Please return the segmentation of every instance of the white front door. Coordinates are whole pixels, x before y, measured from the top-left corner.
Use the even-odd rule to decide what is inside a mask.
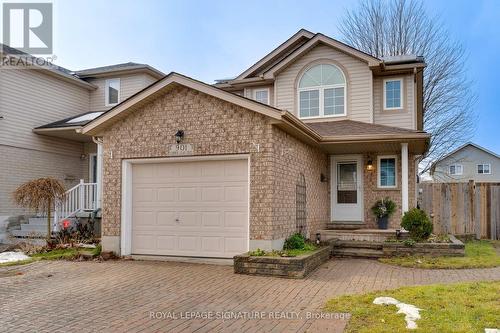
[[[363,162],[362,155],[332,155],[331,158],[331,217],[333,222],[338,221],[338,222],[351,221],[361,222],[364,220],[363,215],[363,191],[362,187],[363,177]]]

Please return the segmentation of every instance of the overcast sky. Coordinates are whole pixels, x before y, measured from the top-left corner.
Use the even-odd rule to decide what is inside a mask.
[[[55,0],[55,51],[58,58],[57,63],[73,70],[130,61],[147,63],[166,73],[174,71],[211,83],[215,79],[235,76],[254,63],[301,28],[339,38],[337,25],[345,10],[355,5],[356,1],[313,1],[309,0],[295,1],[236,1],[211,1],[95,0]],[[498,61],[500,57],[500,1],[495,0],[455,1],[428,0],[425,4],[429,12],[440,16],[450,32],[450,37],[462,41],[469,54],[469,60],[465,64],[479,96],[477,107],[479,117],[474,142],[500,153],[500,98]]]

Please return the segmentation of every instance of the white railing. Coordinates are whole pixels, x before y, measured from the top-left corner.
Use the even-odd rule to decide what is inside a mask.
[[[98,198],[97,183],[85,183],[82,178],[79,183],[67,191],[62,199],[55,204],[53,226],[53,231],[57,231],[59,227],[59,222],[64,219],[74,216],[80,212],[89,211],[93,211],[100,207]]]

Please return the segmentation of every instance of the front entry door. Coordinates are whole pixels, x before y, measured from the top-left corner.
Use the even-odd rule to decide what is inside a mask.
[[[344,222],[345,221],[352,221],[361,222],[364,220],[363,215],[363,197],[362,184],[363,178],[362,155],[336,155],[331,157],[331,199],[332,197],[331,213],[332,221]]]

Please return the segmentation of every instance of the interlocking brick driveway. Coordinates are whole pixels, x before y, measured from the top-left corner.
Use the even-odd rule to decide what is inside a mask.
[[[150,312],[164,311],[178,316],[185,312],[199,311],[206,312],[229,311],[233,314],[254,311],[281,312],[300,312],[303,317],[308,310],[318,312],[330,296],[387,289],[408,285],[483,280],[500,280],[500,268],[460,270],[422,270],[387,266],[371,260],[332,260],[321,267],[306,279],[296,280],[238,275],[233,274],[232,267],[228,266],[142,261],[72,262],[65,261],[39,262],[24,266],[0,268],[0,331],[17,332],[90,332],[156,331],[163,332],[206,332],[210,331],[253,332],[332,331],[341,331],[345,321],[292,319],[272,320],[212,320],[150,319]]]

